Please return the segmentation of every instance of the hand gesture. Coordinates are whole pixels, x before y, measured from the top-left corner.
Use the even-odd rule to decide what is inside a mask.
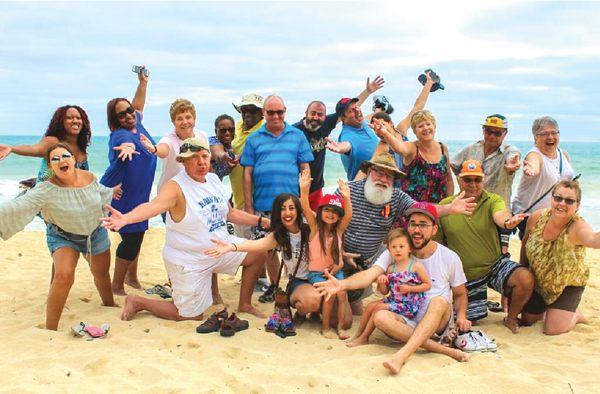
[[[117,157],[123,161],[128,160],[132,160],[134,154],[140,155],[138,154],[140,153],[135,150],[135,145],[132,143],[124,143],[119,146],[112,148],[115,150],[121,151]]]
[[[523,163],[523,173],[528,176],[534,176],[535,174],[533,167],[529,161],[528,160],[524,160]]]
[[[327,281],[323,282],[318,282],[313,285],[318,292],[321,296],[325,296],[325,301],[328,301],[331,297],[336,295],[338,292],[342,291],[342,285],[340,281],[329,273],[330,272],[326,269],[323,274]]]
[[[366,86],[366,90],[371,94],[382,88],[385,82],[383,78],[381,76],[377,76],[373,81],[370,81],[370,78],[367,78]]]
[[[346,199],[350,197],[350,191],[347,182],[341,179],[338,179],[337,184],[338,182],[338,189],[340,194],[343,199]]]
[[[143,146],[151,153],[156,153],[157,149],[157,148],[144,134],[140,134],[140,141]]]
[[[9,146],[8,145],[0,144],[0,160],[2,160],[6,158],[12,151],[12,148]]]
[[[456,321],[456,327],[458,328],[459,332],[466,332],[470,331],[471,327],[471,321],[463,317],[458,317]]]
[[[462,214],[471,215],[476,207],[475,197],[464,198],[465,193],[463,190],[457,197],[457,198],[453,200],[449,207],[450,207],[449,214]]]
[[[138,74],[138,78],[140,83],[143,82],[147,83],[148,79],[148,76],[145,75],[145,71],[147,71],[147,69],[145,65],[144,64],[141,68],[139,73]],[[149,76],[149,72],[148,70],[148,74]]]
[[[328,137],[326,137],[325,140],[327,142],[326,147],[329,150],[335,153],[342,154],[340,153],[344,153],[342,150],[340,146],[340,143],[335,141]]]
[[[206,255],[210,257],[215,258],[219,257],[224,254],[236,250],[232,243],[225,242],[217,239],[211,239],[211,241],[216,247],[206,249],[202,252]]]
[[[120,200],[123,194],[122,185],[122,183],[120,183],[114,187],[113,190],[113,199],[116,200]]]
[[[109,211],[111,215],[107,217],[100,218],[101,224],[104,228],[117,231],[128,224],[127,220],[123,214],[109,205],[105,205],[105,208]]]
[[[385,286],[389,286],[389,279],[387,274],[381,274],[377,279],[377,283],[380,285]]]
[[[371,123],[374,132],[380,139],[384,140],[384,141],[390,137],[390,133],[386,125],[379,119],[373,119]]]
[[[342,256],[343,260],[349,265],[355,269],[359,268],[357,264],[354,259],[361,257],[361,255],[357,253],[342,252]]]
[[[506,164],[504,166],[505,170],[511,174],[515,172],[519,169],[521,165],[520,162],[519,155],[515,154],[511,158],[507,160]]]
[[[527,218],[528,214],[522,213],[512,216],[508,221],[504,222],[507,229],[512,229],[514,228],[526,218]]]
[[[310,186],[312,181],[309,170],[305,169],[300,173],[299,178],[299,185],[301,194],[305,194],[308,195],[310,188]]]

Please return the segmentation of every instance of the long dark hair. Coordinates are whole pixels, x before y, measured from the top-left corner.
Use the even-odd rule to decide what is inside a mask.
[[[321,248],[322,254],[326,255],[326,238],[328,234],[326,234],[326,225],[322,219],[322,212],[325,207],[326,206],[322,206],[317,209],[316,218],[318,230],[319,241]],[[340,252],[340,246],[338,240],[338,230],[337,232],[339,221],[332,225],[331,232],[333,239],[331,244],[330,253],[334,262],[339,262]],[[341,219],[341,216],[338,217]]]
[[[91,137],[91,131],[89,119],[86,112],[81,107],[74,105],[65,105],[56,109],[45,133],[45,136],[50,136],[55,137],[61,142],[66,140],[66,135],[67,133],[64,127],[64,122],[68,110],[72,108],[76,109],[80,114],[82,122],[82,127],[77,137],[77,146],[82,152],[86,153],[86,150],[90,143]]]
[[[107,105],[107,120],[109,128],[111,132],[119,129],[123,127],[118,117],[117,117],[115,109],[118,102],[122,101],[126,101],[131,107],[131,102],[126,98],[118,97],[120,98],[115,98],[110,100]]]
[[[300,229],[301,235],[301,248],[306,249],[310,232],[308,225],[303,221],[301,203],[297,196],[289,193],[281,193],[274,199],[271,212],[271,229],[277,243],[282,249],[284,256],[288,260],[292,258],[292,250],[289,233],[281,221],[282,204],[291,199],[295,207],[297,214],[296,223]]]

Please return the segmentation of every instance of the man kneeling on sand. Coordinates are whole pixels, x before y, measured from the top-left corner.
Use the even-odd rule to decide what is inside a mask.
[[[404,346],[383,364],[391,373],[396,374],[411,355],[420,347],[430,351],[447,355],[459,361],[468,361],[468,354],[460,350],[445,346],[431,339],[434,334],[442,335],[449,325],[453,314],[452,302],[449,296],[452,292],[457,319],[456,326],[460,331],[468,331],[472,323],[466,319],[467,294],[465,286],[466,280],[460,259],[456,253],[431,239],[438,229],[438,216],[436,208],[428,203],[418,202],[406,211],[411,247],[415,260],[424,265],[431,278],[432,288],[425,293],[425,301],[414,320],[407,320],[396,314],[387,310],[376,311],[373,318],[375,326],[392,338],[404,342]],[[330,296],[340,291],[365,288],[386,272],[393,259],[386,249],[371,268],[340,281],[329,275],[327,282],[316,283],[314,286],[323,294]]]
[[[243,267],[238,312],[247,312],[259,317],[266,317],[251,305],[251,296],[259,274],[263,269],[266,256],[263,252],[248,253],[244,252],[235,252],[216,258],[207,257],[202,251],[213,246],[210,239],[218,239],[235,245],[246,240],[228,234],[226,222],[244,225],[255,225],[260,219],[266,228],[270,225],[268,220],[231,207],[228,202],[228,195],[217,175],[209,173],[211,156],[208,142],[200,138],[190,138],[183,141],[176,159],[184,165],[184,170],[167,182],[152,201],[140,205],[125,215],[108,206],[112,216],[102,219],[106,228],[117,230],[128,224],[139,222],[166,212],[166,235],[163,258],[172,286],[173,301],[163,301],[132,295],[127,295],[121,316],[121,320],[129,320],[137,313],[145,310],[161,318],[172,320],[201,320],[204,312],[213,302],[211,292],[211,277],[214,272],[235,275],[240,265]]]

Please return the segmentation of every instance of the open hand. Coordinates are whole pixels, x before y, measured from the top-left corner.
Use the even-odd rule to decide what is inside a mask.
[[[535,174],[534,168],[528,160],[524,160],[523,163],[523,173],[528,176],[534,176]]]
[[[109,205],[105,205],[105,208],[109,211],[111,215],[107,217],[100,218],[101,224],[104,228],[117,231],[128,224],[127,220],[123,214]]]
[[[520,161],[519,156],[520,155],[516,154],[511,157],[511,158],[507,160],[506,164],[504,166],[505,170],[511,174],[515,172],[519,169],[521,165]]]
[[[311,183],[312,183],[312,179],[310,175],[310,171],[308,169],[304,169],[299,175],[299,185],[301,193],[306,194],[309,192]]]
[[[373,81],[370,81],[370,78],[367,78],[366,87],[367,91],[371,94],[375,92],[383,87],[385,82],[383,78],[380,76],[376,76]]]
[[[361,255],[357,253],[342,252],[342,256],[343,260],[349,265],[355,269],[359,268],[356,262],[355,263],[355,259],[361,257]]]
[[[342,154],[340,153],[345,153],[341,148],[340,143],[335,141],[328,137],[326,137],[325,140],[327,142],[326,147],[329,150],[335,153]]]
[[[215,258],[219,257],[224,254],[235,250],[233,244],[216,239],[211,239],[211,242],[216,245],[212,248],[205,249],[203,252],[206,255],[210,257]]]
[[[462,214],[471,215],[476,207],[475,197],[464,198],[465,193],[463,190],[457,197],[457,198],[453,200],[449,207],[450,207],[449,214]]]
[[[9,146],[8,145],[0,144],[0,160],[2,160],[6,158],[12,151],[12,148]]]
[[[140,155],[138,154],[140,153],[135,150],[135,145],[132,143],[124,143],[119,146],[112,148],[115,150],[120,151],[118,158],[122,160],[123,161],[128,160],[132,160],[134,154]]]
[[[509,229],[513,229],[526,218],[528,217],[528,214],[522,213],[513,216],[507,221],[505,223],[506,228]]]
[[[325,296],[325,301],[328,301],[331,297],[336,295],[338,292],[342,291],[342,286],[340,281],[329,273],[330,272],[326,269],[323,274],[327,281],[314,283],[313,285],[318,292],[321,296]]]
[[[140,135],[140,141],[143,146],[151,153],[156,153],[157,149],[157,148],[145,135],[141,134]]]
[[[350,197],[350,191],[347,182],[341,179],[338,179],[337,184],[338,182],[338,189],[341,196],[341,197],[345,199]]]

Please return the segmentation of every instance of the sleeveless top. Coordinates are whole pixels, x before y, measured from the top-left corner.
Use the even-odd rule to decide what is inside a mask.
[[[527,153],[536,152],[540,154],[542,158],[542,163],[540,173],[534,177],[523,175],[521,177],[519,185],[513,201],[512,211],[515,213],[521,213],[556,184],[559,180],[571,180],[574,175],[574,170],[562,151],[557,149],[558,153],[556,158],[552,159],[544,155],[536,146]],[[533,212],[540,209],[550,207],[551,192],[549,193],[528,211]]]
[[[384,298],[384,303],[389,304],[389,310],[412,320],[416,315],[425,298],[425,292],[401,294],[400,289],[400,285],[419,285],[423,283],[416,272],[412,271],[412,267],[415,259],[411,256],[409,264],[406,271],[402,272],[395,272],[395,263],[390,264],[388,276],[389,282],[389,294]]]
[[[568,230],[572,223],[583,218],[576,213],[571,220],[555,240],[547,241],[543,239],[543,232],[551,214],[551,209],[544,209],[535,226],[530,233],[526,246],[526,252],[530,267],[536,279],[536,290],[543,298],[546,304],[552,304],[562,293],[566,286],[585,286],[589,277],[589,267],[585,262],[586,247],[580,245],[576,246],[571,244],[568,239]]]
[[[421,156],[418,145],[416,155],[412,162],[404,166],[403,170],[407,175],[402,181],[402,190],[415,200],[433,203],[437,203],[446,197],[447,185],[447,161],[448,159],[444,153],[444,145],[440,142],[440,147],[442,151],[441,157],[439,163],[430,163]]]
[[[313,239],[309,241],[309,271],[315,271],[322,272],[333,265],[338,265],[339,262],[334,261],[331,252],[331,247],[333,240],[333,236],[327,237],[325,240],[325,255],[323,252],[318,233]],[[341,256],[342,246],[342,238],[338,233],[338,244]]]
[[[192,179],[184,170],[172,178],[180,187],[185,198],[185,217],[179,222],[173,221],[169,211],[166,216],[166,228],[165,245],[163,251],[164,258],[170,262],[183,266],[196,266],[203,263],[208,263],[214,259],[204,254],[203,250],[214,247],[211,238],[229,242],[229,235],[227,229],[226,220],[229,209],[228,204],[228,197],[224,187],[216,174],[207,173],[205,182],[198,182]]]

